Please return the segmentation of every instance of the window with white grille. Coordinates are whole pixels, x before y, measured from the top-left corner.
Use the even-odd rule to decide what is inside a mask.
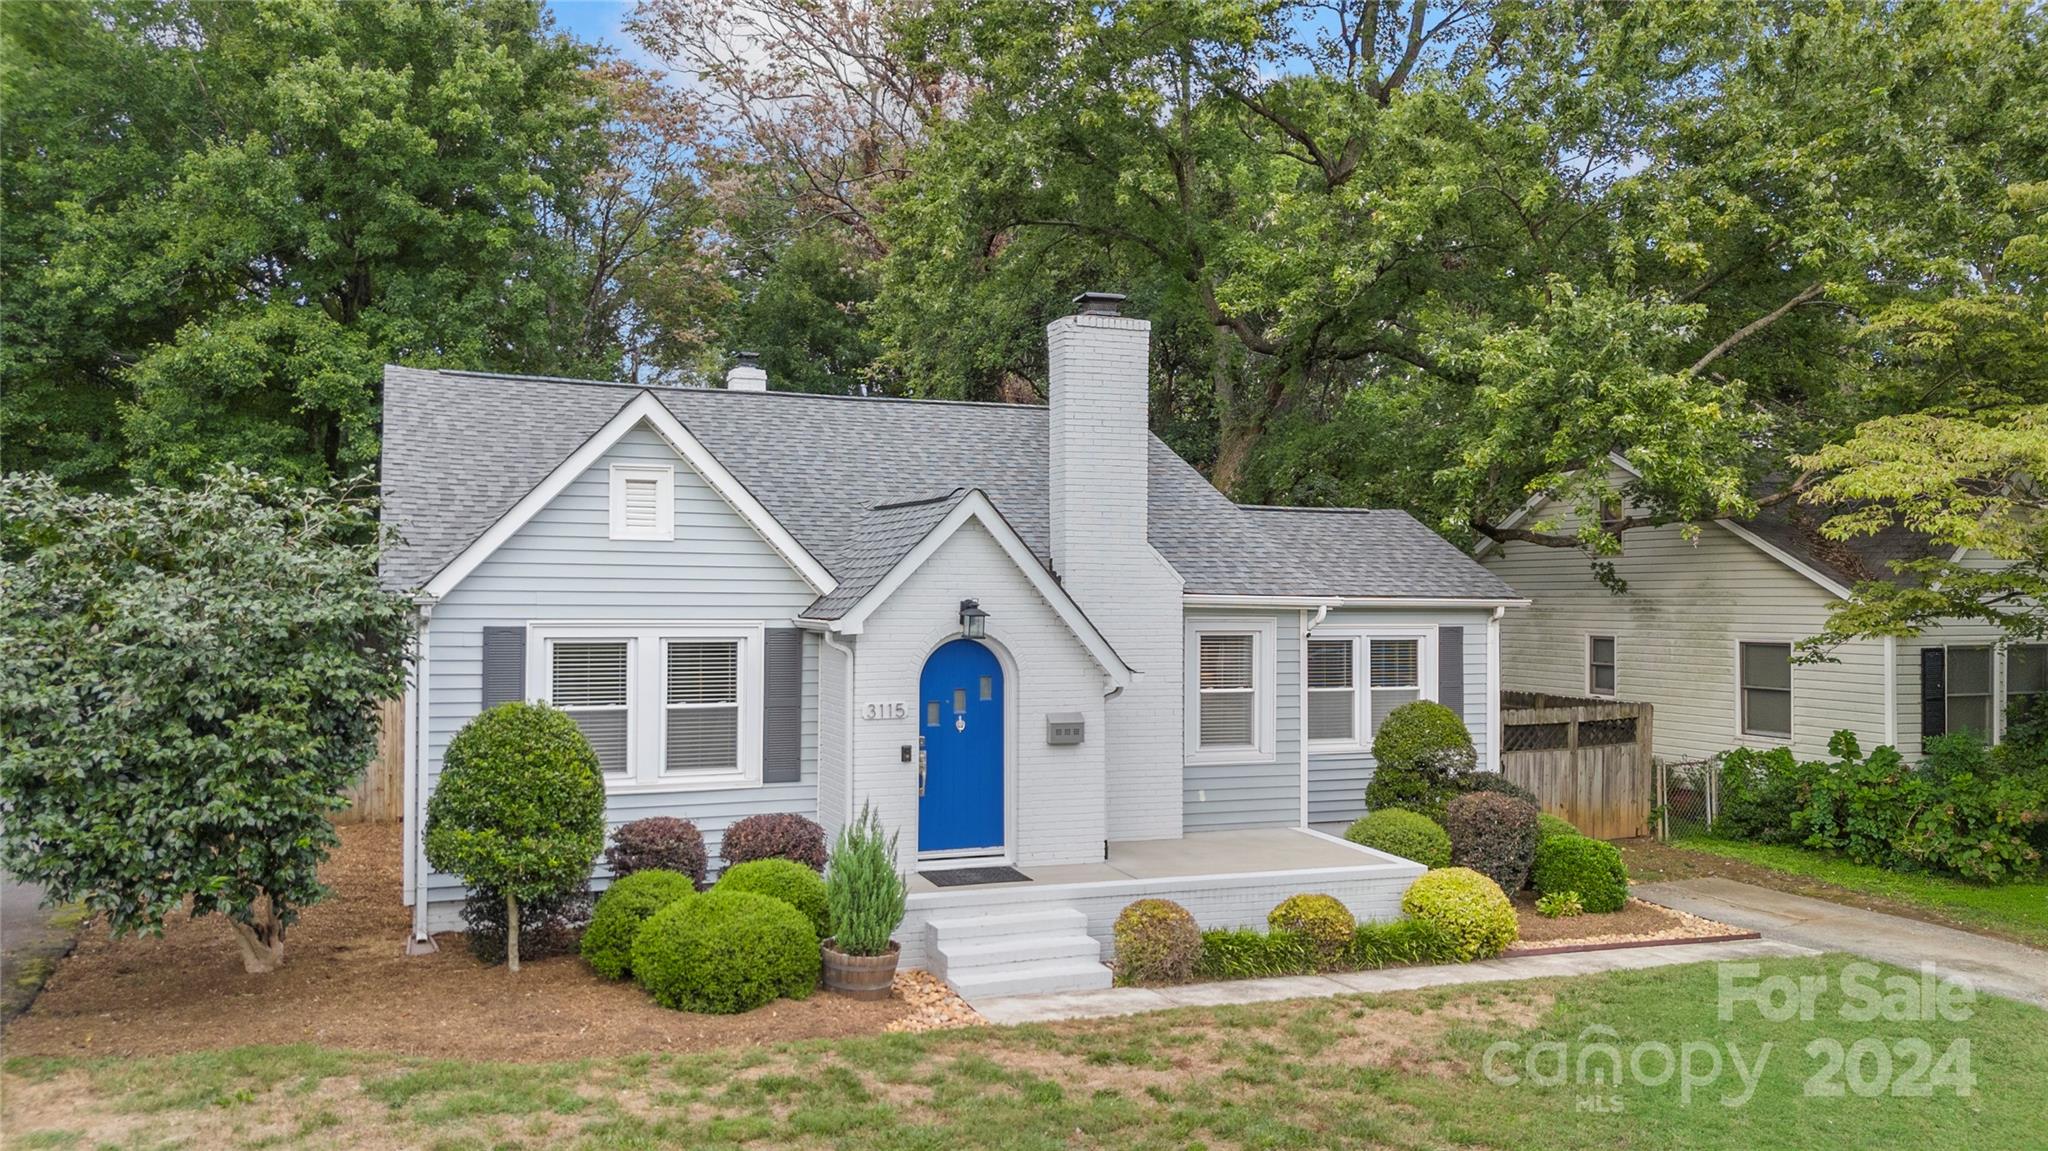
[[[596,751],[609,787],[618,790],[667,790],[727,787],[759,783],[762,773],[765,627],[747,624],[554,622],[529,625],[527,680],[532,697],[564,711],[576,721]]]
[[[610,470],[610,537],[616,539],[672,540],[674,536],[674,468],[663,465],[614,464]]]
[[[1351,638],[1310,639],[1308,650],[1308,739],[1319,742],[1355,742],[1357,737],[1356,640]]]
[[[672,640],[667,643],[665,742],[664,770],[671,774],[733,773],[738,770],[740,720],[739,643],[731,640]]]
[[[601,767],[606,774],[623,776],[629,772],[630,690],[630,640],[560,641],[551,644],[550,701],[574,719],[597,755]]]

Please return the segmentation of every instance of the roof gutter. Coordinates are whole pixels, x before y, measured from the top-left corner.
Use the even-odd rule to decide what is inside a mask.
[[[1443,597],[1295,596],[1186,593],[1182,598],[1187,607],[1258,607],[1328,609],[1353,608],[1485,608],[1530,606],[1532,600],[1521,597]]]

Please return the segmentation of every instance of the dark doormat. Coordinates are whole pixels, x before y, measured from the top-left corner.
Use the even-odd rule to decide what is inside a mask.
[[[1007,883],[1030,882],[1030,877],[1012,867],[1004,866],[995,866],[925,871],[918,873],[936,886],[947,887]]]

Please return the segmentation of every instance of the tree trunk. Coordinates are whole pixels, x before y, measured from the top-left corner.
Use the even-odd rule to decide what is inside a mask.
[[[252,910],[252,922],[230,919],[247,974],[267,974],[281,967],[284,961],[283,929],[266,895]]]
[[[519,956],[519,907],[516,897],[508,893],[506,897],[507,915],[507,932],[506,949],[508,970],[513,973],[520,971]]]

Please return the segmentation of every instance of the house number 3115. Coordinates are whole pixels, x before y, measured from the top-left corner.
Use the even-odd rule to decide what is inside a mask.
[[[900,720],[907,719],[909,715],[909,703],[900,701],[865,702],[860,706],[860,717],[864,720]]]

